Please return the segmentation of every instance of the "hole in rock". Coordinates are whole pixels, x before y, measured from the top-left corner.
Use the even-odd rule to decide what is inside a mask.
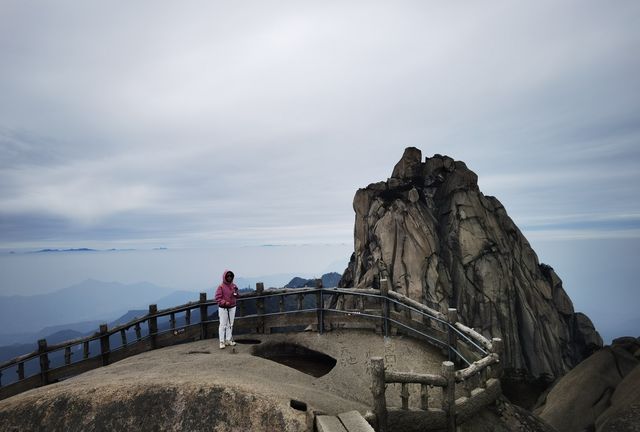
[[[290,407],[299,411],[307,412],[307,405],[305,402],[292,399],[290,401]]]
[[[256,345],[261,343],[263,342],[257,339],[234,339],[237,344],[238,344]]]
[[[253,354],[259,357],[274,361],[302,372],[317,378],[325,375],[331,371],[335,366],[337,362],[334,358],[320,352],[315,351],[302,346],[285,342],[285,343],[268,344],[254,348]]]
[[[188,354],[210,354],[210,351],[190,351],[188,352],[186,353]]]

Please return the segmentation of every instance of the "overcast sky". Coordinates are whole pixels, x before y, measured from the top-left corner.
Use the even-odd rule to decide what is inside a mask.
[[[621,302],[608,290],[617,288],[628,305],[640,302],[635,274],[640,252],[640,1],[437,2],[433,1],[232,1],[0,1],[0,251],[50,248],[200,248],[271,245],[339,245],[314,263],[320,271],[337,258],[347,259],[353,240],[353,196],[358,188],[386,179],[408,145],[420,148],[424,156],[447,154],[477,172],[482,192],[497,197],[546,263],[551,258],[578,308],[605,322]],[[73,282],[79,261],[50,262],[29,272],[35,262],[4,260],[1,293],[36,291]],[[157,263],[126,277],[125,262],[82,277],[113,274],[113,278],[145,278],[171,272],[171,284],[184,280],[185,268],[157,270]],[[303,257],[288,247],[280,271],[312,268],[290,263]],[[233,259],[247,264],[242,273],[259,274],[246,249]],[[220,273],[207,270],[190,287],[210,286]],[[184,260],[201,268],[214,258]],[[627,318],[637,317],[637,309],[627,307]],[[273,269],[263,256],[255,261]]]
[[[71,1],[33,2],[0,0],[0,222],[2,247],[174,247],[221,244],[352,243],[353,218],[352,201],[356,189],[387,178],[406,146],[418,146],[426,157],[440,152],[464,162],[479,175],[481,190],[500,199],[519,226],[533,236],[595,237],[640,236],[640,5],[637,1],[495,2],[243,2],[121,2]]]

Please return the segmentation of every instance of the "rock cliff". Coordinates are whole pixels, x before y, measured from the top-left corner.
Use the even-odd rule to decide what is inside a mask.
[[[376,286],[382,276],[388,278],[392,289],[435,309],[457,308],[461,321],[490,337],[500,337],[505,341],[505,370],[534,378],[551,380],[565,373],[596,349],[602,347],[602,340],[587,316],[575,312],[559,277],[550,266],[540,263],[533,249],[497,199],[480,193],[476,175],[463,163],[446,156],[436,155],[423,161],[420,149],[407,148],[387,181],[375,183],[357,191],[353,203],[355,214],[354,253],[340,283],[344,287]]]

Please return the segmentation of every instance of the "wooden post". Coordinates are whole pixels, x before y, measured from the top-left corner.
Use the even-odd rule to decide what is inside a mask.
[[[191,324],[191,309],[187,309],[185,312],[185,322],[186,326],[190,326]]]
[[[409,396],[408,383],[401,383],[401,391],[402,409],[404,410],[408,410],[409,408],[408,404],[409,398]]]
[[[208,322],[208,315],[206,302],[207,300],[207,296],[206,292],[199,294],[200,310],[200,339],[203,340],[207,338],[206,320]]]
[[[88,341],[84,341],[86,342],[83,342],[83,359],[88,359],[90,354],[89,346],[89,342]]]
[[[125,329],[121,329],[120,331],[121,341],[122,347],[126,347],[127,345],[127,340],[126,331]]]
[[[302,294],[298,294],[297,297],[297,307],[298,311],[302,310],[303,308],[304,299],[304,295]]]
[[[387,337],[389,334],[389,319],[390,307],[388,298],[389,284],[388,279],[384,278],[380,280],[380,292],[383,297],[382,303],[383,327],[384,336]]]
[[[421,384],[421,409],[426,410],[428,410],[428,388],[427,384]]]
[[[100,345],[101,349],[102,365],[105,366],[109,364],[110,343],[109,338],[107,324],[100,324]]]
[[[150,341],[150,348],[154,350],[157,346],[157,329],[158,331],[157,322],[157,318],[155,315],[157,312],[157,305],[152,303],[149,307],[149,313],[148,326]]]
[[[47,385],[49,382],[48,378],[49,362],[47,350],[47,344],[46,339],[38,340],[38,346],[40,366],[41,382],[42,385]]]
[[[71,355],[72,355],[70,346],[66,346],[68,347],[65,347],[65,355],[64,353],[65,361],[65,365],[67,365],[71,364]]]
[[[237,304],[238,308],[238,312],[237,312],[236,316],[241,317],[246,316],[246,307],[245,302],[242,298],[238,298]]]
[[[176,322],[175,313],[170,313],[170,325],[172,330],[175,330],[176,326]]]
[[[492,338],[491,351],[499,356],[499,362],[491,366],[493,373],[493,377],[497,379],[501,377],[503,370],[501,360],[502,362],[504,346],[501,338]]]
[[[17,371],[19,380],[23,380],[25,377],[24,366],[24,362],[20,362],[18,365],[18,369]]]
[[[457,353],[453,350],[457,350],[457,336],[454,326],[458,319],[457,309],[453,308],[448,308],[448,324],[449,322],[448,330],[448,338],[449,354],[448,358],[450,362],[451,361],[458,362]]]
[[[445,411],[447,418],[447,432],[456,432],[455,391],[455,366],[453,362],[449,361],[442,362],[442,375],[447,381],[447,385],[444,389],[443,402],[443,410]]]
[[[280,295],[279,302],[279,312],[281,313],[285,312],[285,297],[284,295]]]
[[[256,285],[256,292],[259,297],[257,298],[256,303],[256,312],[258,316],[258,326],[256,330],[258,334],[265,334],[265,321],[264,317],[265,309],[265,303],[263,295],[264,293],[264,283],[258,282]]]
[[[141,327],[139,321],[137,324],[136,322],[134,329],[135,329],[136,337],[137,341],[139,342],[141,339]]]
[[[381,357],[372,357],[371,362],[372,384],[371,389],[373,397],[373,409],[378,425],[377,432],[388,432],[386,399],[385,394],[385,379],[384,362]]]
[[[323,334],[324,328],[324,301],[322,279],[316,279],[316,288],[320,290],[316,294],[317,312],[318,326],[318,330],[319,334]]]

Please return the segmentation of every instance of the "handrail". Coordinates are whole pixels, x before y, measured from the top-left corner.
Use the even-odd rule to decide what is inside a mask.
[[[459,358],[469,366],[453,374],[454,382],[462,383],[498,364],[501,342],[495,339],[490,341],[476,331],[457,321],[457,312],[453,308],[445,315],[399,293],[388,289],[388,282],[382,279],[380,289],[330,288],[317,287],[274,289],[265,290],[259,282],[255,291],[239,293],[238,302],[241,309],[246,302],[255,301],[255,313],[248,315],[238,315],[237,320],[258,320],[258,331],[264,332],[265,320],[272,317],[316,312],[318,323],[317,332],[322,333],[324,329],[325,314],[334,313],[329,318],[348,315],[351,319],[359,317],[378,321],[382,332],[387,337],[391,331],[389,324],[393,324],[395,331],[403,331],[414,334],[437,346],[449,348],[450,360]],[[101,359],[101,365],[110,364],[112,354],[125,358],[128,353],[117,354],[117,352],[143,342],[143,350],[157,348],[159,339],[171,331],[177,336],[184,333],[186,337],[198,338],[194,331],[200,326],[200,339],[208,338],[208,327],[219,320],[209,318],[208,308],[218,306],[216,301],[207,299],[205,293],[200,293],[200,300],[161,310],[150,304],[148,314],[110,328],[105,323],[98,332],[79,338],[48,346],[45,339],[40,341],[38,350],[15,358],[0,364],[0,399],[8,396],[1,391],[26,380],[24,363],[40,359],[40,382],[34,382],[19,391],[47,384],[50,374],[63,367],[68,373],[73,374],[74,366],[81,365],[86,360]],[[403,383],[403,408],[409,396],[405,386],[411,383],[444,387],[446,380],[442,375],[419,374],[387,370],[384,377],[385,383]],[[379,306],[365,308],[365,300],[361,302],[360,310],[343,309],[325,306],[325,296],[336,298],[343,296],[356,296],[375,301]],[[13,367],[17,368],[18,381],[7,386],[1,384],[2,371]],[[66,353],[64,365],[49,369],[49,355],[62,350]],[[473,361],[467,360],[458,346],[458,340],[468,345],[467,349],[476,350],[480,358]],[[286,310],[284,297],[298,296],[298,309]],[[265,311],[265,301],[280,297],[278,310],[271,312]],[[82,359],[71,363],[72,348],[82,346]],[[315,307],[302,307],[304,296],[315,295]],[[110,338],[120,333],[123,344],[111,349]],[[158,329],[158,319],[170,316],[170,325],[165,329]],[[192,310],[199,310],[201,319],[197,322],[191,322]],[[177,325],[176,314],[183,314],[185,325]],[[135,327],[135,340],[128,341],[127,333]],[[89,345],[99,343],[99,350],[92,355]],[[141,327],[144,323],[147,327],[143,337]],[[411,316],[422,318],[422,322],[414,320]],[[399,312],[392,311],[391,305],[395,305]],[[171,341],[162,340],[165,345]],[[87,367],[79,366],[83,371]]]

